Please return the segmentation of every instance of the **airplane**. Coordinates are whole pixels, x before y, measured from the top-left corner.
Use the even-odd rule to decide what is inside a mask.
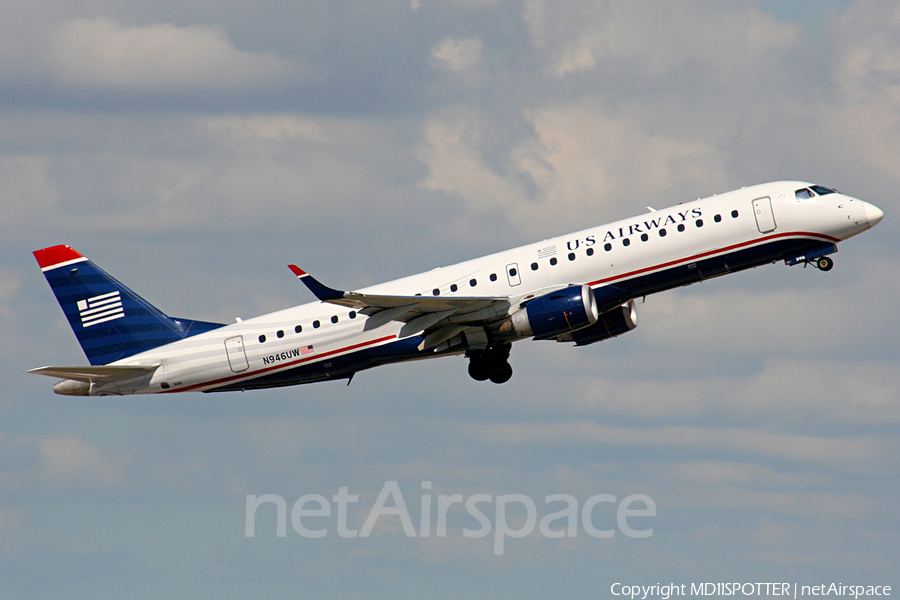
[[[468,358],[468,373],[474,380],[504,383],[513,376],[509,358],[512,342],[528,338],[587,345],[628,333],[638,325],[635,300],[656,293],[778,261],[830,271],[838,243],[877,225],[884,213],[874,205],[823,186],[797,181],[782,181],[753,186],[659,210],[648,207],[644,214],[354,291],[344,291],[327,286],[294,264],[288,268],[317,297],[317,301],[229,324],[169,317],[75,250],[62,244],[33,252],[91,366],[35,368],[28,372],[63,379],[52,387],[58,395],[89,396],[252,390],[332,380],[351,380],[357,372],[386,364],[460,354]]]

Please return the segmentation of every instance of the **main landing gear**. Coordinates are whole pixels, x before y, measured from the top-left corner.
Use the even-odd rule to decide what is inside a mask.
[[[513,371],[508,359],[512,344],[503,344],[491,347],[484,350],[470,351],[466,355],[470,360],[468,371],[469,375],[477,381],[484,381],[488,379],[494,383],[501,384],[506,382],[512,377]]]

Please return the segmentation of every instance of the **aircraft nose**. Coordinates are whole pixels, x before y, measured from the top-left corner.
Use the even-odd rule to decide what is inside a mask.
[[[864,203],[865,213],[866,218],[869,224],[870,228],[875,226],[882,220],[883,216],[883,212],[877,207],[871,204],[866,202]]]

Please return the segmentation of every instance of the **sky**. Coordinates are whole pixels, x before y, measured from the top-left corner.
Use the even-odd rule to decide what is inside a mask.
[[[900,370],[896,216],[900,211],[900,9],[893,0],[813,1],[438,0],[244,3],[233,1],[9,0],[0,23],[0,251],[0,598],[482,598],[611,597],[613,583],[772,582],[900,586],[896,567],[900,553]],[[512,348],[513,380],[501,386],[471,381],[462,357],[380,368],[341,382],[241,393],[118,398],[70,398],[52,394],[52,379],[26,374],[31,367],[87,363],[30,252],[68,243],[173,317],[229,322],[314,300],[285,267],[294,262],[338,288],[358,288],[715,193],[783,178],[836,187],[884,210],[880,226],[841,244],[832,272],[775,264],[647,298],[633,333],[586,347],[527,341]],[[301,497],[333,499],[342,489],[359,500],[349,505],[346,526],[360,531],[386,488],[400,490],[417,533],[408,538],[401,517],[382,514],[368,537],[341,537],[336,510],[301,522],[328,535],[306,538],[288,514],[287,535],[278,537],[275,504],[258,508],[253,536],[246,535],[248,497],[281,497],[291,511]],[[594,506],[592,525],[615,535],[599,539],[578,522],[574,537],[510,536],[496,553],[500,498],[531,498],[539,520],[564,506],[545,499],[562,494]],[[446,535],[420,535],[423,502],[487,495],[491,536],[466,537],[480,523],[458,503],[449,510]],[[626,522],[649,537],[628,537],[616,517],[626,497],[650,498],[654,511]],[[529,518],[526,503],[510,501],[504,523],[524,530]]]

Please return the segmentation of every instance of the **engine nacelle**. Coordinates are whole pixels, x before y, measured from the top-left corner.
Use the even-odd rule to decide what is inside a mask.
[[[588,327],[578,330],[559,338],[560,341],[574,341],[578,346],[585,345],[612,338],[632,330],[637,326],[638,320],[636,306],[632,299],[619,307],[601,314],[597,322]]]
[[[545,339],[572,332],[591,326],[598,321],[599,313],[595,297],[589,285],[575,286],[574,285],[528,301],[523,308],[512,314],[500,329],[501,333],[514,333],[524,336],[533,336],[537,339]]]

